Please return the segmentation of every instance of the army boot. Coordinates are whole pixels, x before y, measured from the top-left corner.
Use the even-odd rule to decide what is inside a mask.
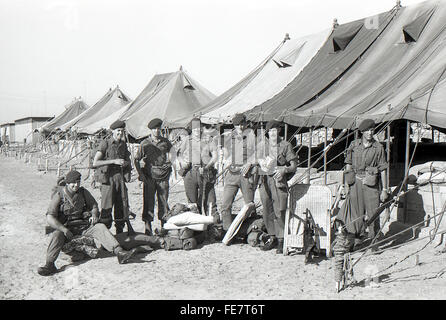
[[[44,276],[49,276],[54,274],[58,272],[58,270],[55,265],[54,262],[49,263],[47,262],[44,266],[40,267],[39,267],[37,271],[39,275]]]
[[[271,250],[277,246],[277,238],[274,236],[269,236],[269,237],[266,241],[264,245],[261,249],[262,251],[266,251]]]

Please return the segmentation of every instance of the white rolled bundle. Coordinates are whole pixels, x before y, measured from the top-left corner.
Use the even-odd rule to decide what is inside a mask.
[[[199,214],[189,211],[187,211],[174,216],[168,219],[167,223],[176,225],[177,226],[187,226],[195,224],[213,224],[215,219],[211,216],[207,216]]]
[[[205,224],[193,224],[185,226],[178,226],[174,224],[166,222],[163,226],[164,229],[169,230],[175,230],[182,229],[186,227],[192,230],[197,231],[204,231],[207,229],[207,225]]]

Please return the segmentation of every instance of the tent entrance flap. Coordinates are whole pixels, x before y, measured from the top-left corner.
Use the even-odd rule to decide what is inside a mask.
[[[358,33],[363,26],[363,22],[359,22],[354,24],[345,26],[338,26],[334,33],[333,38],[333,51],[336,52],[340,51],[345,49],[348,45]]]
[[[404,39],[406,43],[419,41],[418,40],[425,27],[429,21],[434,12],[434,8],[430,10],[425,12],[418,17],[412,22],[408,24],[403,27],[403,31]]]

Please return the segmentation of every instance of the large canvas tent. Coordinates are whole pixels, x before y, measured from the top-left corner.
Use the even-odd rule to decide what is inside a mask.
[[[354,127],[364,118],[372,118],[379,122],[398,119],[404,119],[423,122],[442,128],[446,128],[446,117],[444,106],[446,99],[445,75],[446,65],[446,2],[434,0],[407,7],[395,7],[391,11],[378,15],[378,29],[366,29],[366,22],[373,17],[338,26],[320,51],[289,86],[271,99],[247,112],[249,119],[265,121],[272,119],[279,119],[296,126],[324,126],[338,128]],[[337,37],[348,40],[337,42]]]
[[[106,117],[96,122],[90,124],[79,129],[79,132],[89,134],[94,134],[104,129],[109,129],[110,125],[117,120],[127,111],[129,106],[130,106],[130,102],[129,104],[117,110]]]
[[[77,132],[83,132],[83,128],[98,122],[107,117],[112,113],[123,108],[131,102],[130,98],[120,90],[119,85],[116,88],[112,90],[111,87],[108,91],[103,97],[90,108],[85,111],[78,116],[67,123],[61,126],[60,129],[65,130],[70,129]]]
[[[148,122],[154,118],[159,118],[163,120],[163,125],[170,128],[174,128],[185,127],[194,115],[200,112],[204,106],[214,99],[216,96],[206,89],[193,79],[180,67],[180,70],[172,73],[160,74],[156,75],[132,103],[128,106],[128,110],[120,118],[126,122],[126,127],[130,135],[137,139],[149,135]]]
[[[72,102],[65,106],[65,110],[60,114],[44,125],[37,130],[46,133],[52,132],[52,131],[70,121],[88,109],[90,107],[82,100],[80,96],[79,98],[75,98]]]
[[[297,76],[318,51],[325,42],[332,31],[328,29],[321,32],[311,35],[295,39],[290,39],[286,37],[278,47],[257,67],[239,82],[206,106],[201,117],[202,122],[210,123],[227,122],[234,114],[249,110],[269,99],[282,90],[292,80]]]

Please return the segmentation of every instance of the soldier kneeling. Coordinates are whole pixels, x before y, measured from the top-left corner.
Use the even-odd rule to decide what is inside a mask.
[[[56,260],[65,243],[70,241],[75,235],[81,235],[93,238],[103,246],[106,250],[115,253],[120,264],[126,263],[135,252],[136,248],[129,251],[123,249],[115,238],[103,223],[99,223],[98,207],[97,203],[91,193],[82,187],[80,187],[81,175],[78,171],[73,170],[68,172],[65,179],[66,185],[58,187],[56,192],[53,195],[46,216],[48,225],[53,229],[47,251],[46,264],[38,269],[38,274],[44,276],[52,275],[58,271],[55,265]]]

